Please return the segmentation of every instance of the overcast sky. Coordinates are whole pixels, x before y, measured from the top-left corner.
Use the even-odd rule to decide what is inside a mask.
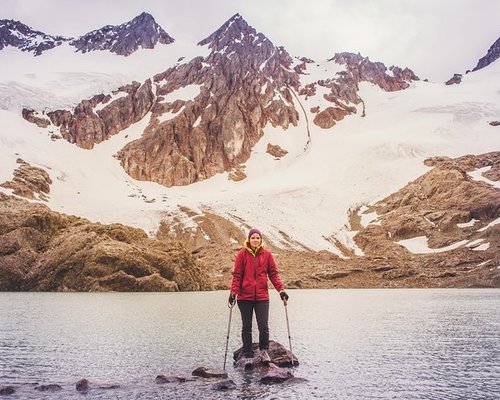
[[[0,19],[15,19],[45,33],[69,36],[78,36],[103,26],[120,24],[131,19],[144,11],[151,13],[162,27],[177,40],[197,42],[210,34],[238,11],[252,27],[263,33],[276,45],[283,45],[292,56],[306,56],[318,61],[332,57],[334,53],[343,51],[358,52],[374,61],[381,61],[388,65],[410,66],[420,77],[436,81],[445,81],[455,73],[462,73],[475,67],[479,58],[485,55],[488,49],[500,36],[500,0],[140,0],[87,0],[83,1],[63,0],[1,0]]]

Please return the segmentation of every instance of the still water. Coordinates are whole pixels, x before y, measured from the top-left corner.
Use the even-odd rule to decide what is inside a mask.
[[[495,400],[500,398],[500,290],[489,289],[465,290],[406,290],[291,290],[288,311],[293,350],[301,364],[294,370],[297,379],[273,386],[260,384],[257,373],[242,373],[232,367],[232,352],[240,346],[241,321],[236,307],[233,312],[227,371],[238,388],[224,392],[215,391],[207,380],[159,385],[155,383],[156,374],[169,373],[189,376],[194,369],[202,365],[222,369],[229,315],[227,292],[181,293],[0,293],[0,385],[14,385],[18,392],[5,398],[20,399],[306,399],[440,399]],[[284,307],[275,291],[271,298],[270,321],[271,338],[289,347]],[[93,386],[120,385],[117,389],[94,389],[85,396],[75,391],[75,382],[87,378]],[[62,385],[62,390],[55,393],[41,393],[33,389],[35,383]]]

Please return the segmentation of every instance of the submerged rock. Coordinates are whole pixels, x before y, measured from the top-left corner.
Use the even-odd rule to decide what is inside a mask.
[[[160,374],[155,378],[155,382],[158,384],[173,383],[179,383],[186,382],[186,377],[175,375],[164,374]]]
[[[276,341],[270,340],[269,345],[268,353],[271,360],[270,363],[274,364],[280,367],[285,367],[293,365],[298,367],[299,363],[297,358],[292,354],[286,348]],[[258,343],[253,343],[252,347],[254,352],[253,366],[256,367],[263,366],[267,366],[268,363],[263,363],[261,359],[257,356],[258,352]],[[240,348],[233,353],[233,359],[235,360],[234,365],[237,367],[242,367],[243,365],[242,361],[243,357],[243,350],[244,349]]]
[[[212,385],[212,389],[221,391],[228,390],[236,389],[236,384],[231,380],[225,380],[216,383]]]
[[[99,386],[99,389],[108,390],[119,389],[121,386],[117,384],[111,384],[113,385]]]
[[[46,385],[41,385],[35,386],[35,390],[43,392],[55,392],[61,390],[63,390],[62,389],[61,385],[57,384],[48,384]]]
[[[196,369],[192,372],[192,375],[195,376],[206,378],[227,378],[228,376],[226,371],[208,368],[208,367],[201,366]]]
[[[0,395],[7,395],[14,394],[16,391],[14,387],[12,386],[4,386],[0,385]]]
[[[266,384],[280,383],[294,377],[292,370],[285,368],[271,368],[265,375],[261,377],[260,382]]]

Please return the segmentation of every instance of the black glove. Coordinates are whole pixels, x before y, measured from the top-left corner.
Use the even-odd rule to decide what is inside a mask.
[[[234,306],[234,305],[236,302],[236,295],[231,293],[229,297],[228,302],[230,306]]]
[[[280,294],[281,300],[286,301],[288,301],[289,297],[285,291],[283,290],[278,294]]]

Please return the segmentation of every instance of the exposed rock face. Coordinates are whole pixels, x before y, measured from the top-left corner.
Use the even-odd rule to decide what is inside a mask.
[[[35,124],[41,128],[47,128],[51,123],[51,121],[46,118],[36,116],[38,114],[35,110],[23,108],[22,113],[22,117],[26,120]]]
[[[472,71],[476,71],[485,67],[489,65],[495,61],[500,57],[500,37],[489,49],[486,55],[479,60],[477,66]]]
[[[444,83],[447,85],[460,84],[462,80],[462,74],[454,74],[454,76]]]
[[[88,100],[84,100],[77,105],[73,112],[66,110],[58,110],[46,113],[52,123],[60,129],[61,136],[68,141],[86,149],[92,149],[96,143],[101,142],[118,133],[132,124],[142,119],[149,111],[153,104],[154,96],[151,85],[151,81],[147,80],[144,84],[133,83],[120,88],[112,94],[115,99],[108,95],[97,95]],[[27,111],[23,111],[23,117],[30,115]]]
[[[327,107],[326,109],[318,113],[315,117],[313,121],[317,125],[324,129],[328,129],[335,125],[336,121],[340,121],[347,115],[351,113],[350,111],[342,108],[334,107]]]
[[[154,106],[152,122],[141,139],[127,145],[118,155],[125,170],[135,179],[156,181],[166,186],[185,185],[210,177],[217,173],[229,170],[249,158],[251,149],[263,134],[262,128],[269,122],[274,126],[281,126],[286,129],[290,124],[297,125],[298,114],[293,105],[291,89],[298,89],[297,73],[289,69],[293,61],[284,49],[275,47],[266,37],[249,26],[239,15],[235,15],[218,30],[198,44],[210,48],[212,52],[205,58],[197,58],[188,63],[170,69],[154,77],[159,98]],[[162,98],[177,89],[190,85],[199,85],[199,94],[190,101],[177,100],[171,103]],[[176,113],[172,119],[160,123],[161,116],[167,112]]]
[[[26,52],[32,52],[36,57],[45,51],[58,46],[69,39],[59,36],[51,36],[39,31],[34,30],[22,23],[18,21],[4,19],[0,21],[0,50],[8,46],[15,47]]]
[[[273,145],[270,143],[268,143],[266,152],[276,158],[282,158],[289,152],[283,149],[278,145]]]
[[[333,105],[321,110],[318,106],[310,110],[316,115],[313,122],[325,130],[334,126],[336,122],[341,120],[347,115],[357,113],[355,106],[363,102],[358,94],[360,82],[365,81],[375,84],[385,91],[394,91],[406,89],[412,81],[420,80],[409,68],[402,69],[394,66],[387,68],[383,63],[373,62],[359,54],[347,53],[338,53],[328,61],[344,66],[345,70],[339,72],[330,79],[310,83],[301,88],[300,94],[306,98],[316,95],[318,87],[326,88],[330,91],[322,97]],[[312,60],[303,59],[298,71],[303,74],[307,73],[308,64],[314,63]]]
[[[0,185],[5,188],[13,189],[13,194],[29,199],[36,199],[46,201],[47,199],[46,195],[48,195],[50,191],[50,185],[52,184],[52,180],[46,171],[40,168],[32,166],[21,159],[17,159],[17,163],[21,165],[14,171],[14,175],[13,180],[5,182]]]
[[[86,220],[57,213],[40,204],[33,204],[0,193],[0,290],[83,291],[158,291],[203,290],[210,289],[208,278],[197,263],[179,242],[149,239],[144,231],[117,224],[108,225],[94,224]]]
[[[129,22],[116,26],[109,25],[97,30],[88,33],[76,39],[71,40],[70,44],[83,53],[90,51],[101,50],[108,50],[119,55],[128,56],[140,48],[154,48],[157,43],[170,44],[175,40],[165,32],[156,22],[150,14],[144,12]]]
[[[411,81],[418,81],[419,79],[410,68],[406,68],[402,69],[396,66],[392,66],[388,68],[381,62],[371,62],[368,57],[363,57],[359,54],[347,53],[337,53],[331,60],[341,64],[345,64],[348,71],[357,82],[366,81],[377,85],[382,89],[386,91],[396,91],[406,89],[409,85]]]

